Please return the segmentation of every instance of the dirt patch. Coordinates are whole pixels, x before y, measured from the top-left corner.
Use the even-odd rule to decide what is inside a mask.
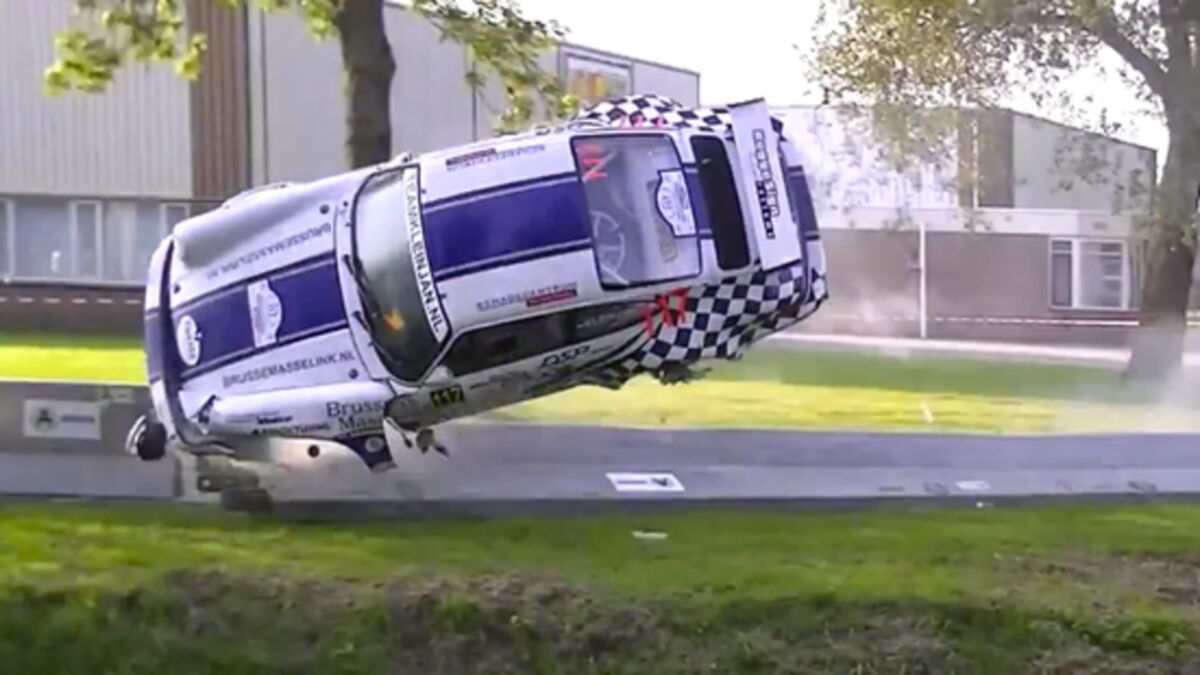
[[[1102,586],[1124,590],[1144,597],[1176,606],[1191,608],[1200,607],[1200,554],[1148,554],[1101,556],[1076,553],[1050,559],[1018,557],[1002,558],[1002,566],[1021,572],[1056,578],[1082,585]]]
[[[728,600],[622,596],[549,577],[510,575],[468,578],[412,577],[371,584],[216,572],[181,572],[139,589],[82,601],[81,594],[57,591],[52,602],[33,591],[14,602],[0,602],[0,653],[22,672],[76,671],[129,673],[243,671],[457,674],[494,673],[618,673],[666,675],[677,673],[1159,673],[1188,672],[1181,657],[1138,653],[1120,640],[1129,629],[1122,624],[1074,624],[1051,617],[1028,616],[1003,607],[969,607],[911,603],[862,605],[828,597],[818,599]],[[56,651],[22,653],[20,644],[6,645],[4,632],[20,625],[38,626],[27,633],[56,646]]]

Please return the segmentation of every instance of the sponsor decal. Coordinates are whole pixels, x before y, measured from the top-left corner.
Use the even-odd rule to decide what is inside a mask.
[[[660,178],[655,197],[656,206],[660,215],[670,226],[675,235],[680,237],[696,235],[696,227],[691,203],[684,176],[681,170],[660,171]]]
[[[605,475],[617,492],[684,492],[685,488],[679,479],[672,473],[642,473],[610,472]]]
[[[287,361],[260,366],[223,376],[222,385],[225,389],[235,386],[297,373],[332,364],[357,361],[354,352],[348,350],[335,353],[294,359]]]
[[[352,434],[363,431],[376,430],[381,426],[386,403],[382,401],[369,401],[341,402],[326,402],[326,416],[336,422],[338,434]]]
[[[326,413],[328,417],[334,418],[364,414],[382,413],[386,404],[381,401],[359,401],[350,403],[332,402],[326,403]]]
[[[267,245],[240,255],[232,260],[209,270],[206,276],[209,281],[235,272],[240,268],[282,253],[304,243],[332,232],[332,224],[327,222],[318,226],[306,228],[300,232],[293,234]]]
[[[81,440],[101,440],[100,403],[92,401],[69,401],[34,399],[28,399],[23,402],[23,432],[26,437],[35,438],[55,438]]]
[[[421,301],[426,315],[438,343],[444,340],[448,331],[448,323],[436,288],[434,284],[428,253],[425,242],[420,207],[418,172],[414,170],[406,173],[404,179],[406,224],[411,258],[418,284]]]
[[[763,218],[766,237],[771,240],[775,239],[775,220],[781,213],[779,201],[779,191],[771,164],[767,143],[766,133],[761,129],[755,128],[752,133],[753,147],[753,157],[757,197]]]
[[[277,341],[278,332],[282,322],[282,304],[280,299],[270,286],[269,280],[261,280],[248,285],[247,291],[252,329],[255,347],[259,348],[273,344]]]
[[[447,171],[453,171],[472,167],[513,158],[525,155],[535,154],[545,150],[545,146],[541,144],[502,149],[488,148],[449,158],[445,162]]]
[[[435,390],[430,393],[430,402],[436,407],[443,407],[466,402],[465,395],[461,386],[457,385],[447,387]]]
[[[559,366],[571,362],[590,352],[590,345],[583,344],[557,353],[547,355],[541,362],[541,368]]]
[[[531,308],[537,307],[574,298],[578,295],[577,283],[573,282],[562,284],[557,284],[515,293],[511,293],[475,303],[478,311],[483,312],[494,310],[523,302],[526,308]]]
[[[315,434],[326,434],[331,431],[331,425],[327,422],[315,423],[279,426],[268,429],[257,429],[253,430],[252,435],[305,436]]]
[[[202,336],[195,320],[189,315],[185,315],[179,322],[176,329],[176,345],[180,357],[187,366],[194,366],[201,360]]]
[[[646,335],[653,336],[656,329],[653,320],[657,309],[661,323],[670,326],[675,326],[686,320],[688,288],[679,288],[664,294],[655,295],[654,304],[643,308],[643,325]]]

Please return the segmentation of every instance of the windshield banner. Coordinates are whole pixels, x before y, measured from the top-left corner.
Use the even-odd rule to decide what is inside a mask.
[[[436,340],[440,343],[446,338],[448,331],[448,324],[440,296],[435,285],[425,241],[420,206],[419,173],[416,169],[406,172],[404,177],[405,203],[405,218],[411,257],[424,311]]]

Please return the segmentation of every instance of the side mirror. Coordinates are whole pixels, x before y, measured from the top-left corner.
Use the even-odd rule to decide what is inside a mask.
[[[426,384],[441,385],[450,383],[455,379],[452,373],[445,365],[439,365],[433,369],[427,378]]]

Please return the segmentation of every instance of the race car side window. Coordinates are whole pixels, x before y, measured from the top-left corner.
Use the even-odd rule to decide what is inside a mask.
[[[492,368],[498,367],[600,337],[641,323],[643,319],[642,305],[638,303],[616,303],[582,308],[500,324],[463,334],[449,351],[444,362],[455,377],[461,377]]]
[[[600,281],[605,289],[621,289],[695,277],[700,273],[700,252],[691,193],[687,187],[680,158],[672,140],[667,135],[655,134],[610,135],[577,137],[571,142],[585,195]]]
[[[436,293],[423,295],[411,246],[413,233],[420,237],[420,223],[413,211],[420,207],[408,203],[410,187],[404,181],[416,179],[416,169],[409,167],[376,174],[369,179],[355,200],[353,220],[354,251],[361,274],[360,287],[373,340],[393,375],[403,381],[415,383],[428,371],[441,349],[441,342],[430,319],[430,313],[442,320]],[[428,264],[423,253],[415,258]],[[439,326],[444,336],[446,329],[444,325]]]
[[[729,158],[724,143],[716,137],[694,137],[690,142],[696,157],[704,201],[711,220],[718,263],[721,269],[728,270],[742,269],[750,263],[747,231]]]

